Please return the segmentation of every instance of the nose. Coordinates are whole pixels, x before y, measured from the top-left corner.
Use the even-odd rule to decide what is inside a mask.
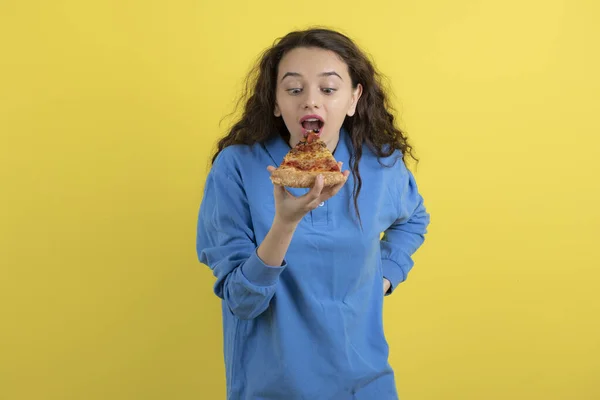
[[[319,91],[315,90],[307,90],[305,91],[306,95],[304,99],[304,108],[306,109],[313,108],[317,108],[317,109],[321,106],[321,102],[319,94]]]

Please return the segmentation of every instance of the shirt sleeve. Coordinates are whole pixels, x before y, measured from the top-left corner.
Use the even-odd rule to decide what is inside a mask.
[[[398,285],[406,279],[409,272],[414,264],[412,256],[423,243],[431,217],[424,206],[423,198],[420,194],[413,174],[402,164],[402,177],[398,196],[399,216],[396,220],[384,233],[380,243],[381,248],[383,276],[390,281],[391,286],[386,295],[391,294]]]
[[[214,293],[225,302],[232,313],[242,319],[254,319],[267,309],[274,294],[281,273],[286,267],[285,259],[281,266],[266,265],[257,255],[257,246],[246,195],[240,178],[220,170],[216,163],[207,178],[198,218],[196,247],[199,261],[210,268],[217,279],[214,288]]]

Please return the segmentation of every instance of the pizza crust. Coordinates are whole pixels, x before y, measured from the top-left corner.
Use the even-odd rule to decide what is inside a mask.
[[[281,167],[271,173],[271,181],[275,184],[295,188],[313,188],[316,178],[319,174],[323,175],[324,181],[324,187],[337,185],[345,181],[346,179],[344,175],[340,172],[321,172],[301,171],[290,168]]]

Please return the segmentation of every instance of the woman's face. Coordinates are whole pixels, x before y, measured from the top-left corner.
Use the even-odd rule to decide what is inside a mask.
[[[335,52],[318,48],[307,48],[301,47],[290,51],[281,59],[278,70],[276,92],[275,116],[283,118],[285,124],[291,135],[289,144],[293,146],[303,139],[307,131],[318,129],[321,139],[327,143],[329,149],[333,150],[337,144],[339,137],[339,132],[346,116],[354,115],[357,103],[362,93],[362,88],[360,84],[353,88],[347,66]]]

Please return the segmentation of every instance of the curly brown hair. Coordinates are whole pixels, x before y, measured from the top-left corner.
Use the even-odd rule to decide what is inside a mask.
[[[363,145],[368,146],[379,159],[390,156],[399,149],[404,163],[408,155],[418,162],[404,132],[395,124],[394,109],[383,85],[383,76],[374,67],[369,59],[350,38],[339,32],[323,28],[315,28],[306,30],[291,32],[275,41],[274,45],[263,52],[247,77],[242,94],[236,105],[244,104],[243,114],[233,125],[226,136],[218,142],[216,151],[212,158],[212,164],[223,149],[229,146],[239,144],[251,145],[263,142],[279,134],[288,142],[290,135],[281,117],[274,117],[277,75],[280,61],[287,52],[299,47],[324,49],[336,53],[347,65],[354,89],[360,83],[364,89],[353,117],[346,117],[343,126],[351,137],[353,147],[349,166],[355,182],[353,190],[354,205],[360,222],[357,200],[362,186],[362,181],[359,170],[359,164],[363,151]]]

